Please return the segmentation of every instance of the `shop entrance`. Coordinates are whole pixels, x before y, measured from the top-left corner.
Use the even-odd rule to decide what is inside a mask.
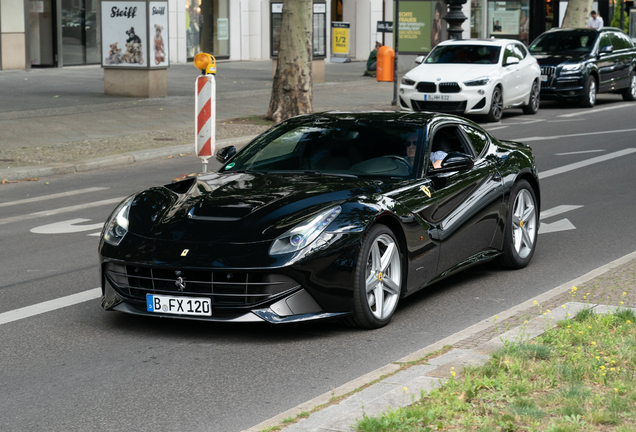
[[[54,4],[52,0],[42,0],[40,1],[29,1],[29,24],[28,22],[30,64],[36,67],[40,66],[51,67],[56,66],[55,50],[55,34],[54,30],[55,14]]]
[[[61,2],[62,50],[62,61],[64,66],[73,65],[100,64],[100,38],[98,26],[99,22],[98,10],[99,0],[56,0]]]

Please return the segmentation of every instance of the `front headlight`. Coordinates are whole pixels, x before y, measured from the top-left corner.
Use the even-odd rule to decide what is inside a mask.
[[[416,82],[413,80],[405,76],[402,79],[401,83],[404,85],[411,86],[415,85]]]
[[[464,85],[469,86],[483,86],[488,84],[491,80],[491,78],[487,77],[481,77],[476,79],[465,82],[464,81]]]
[[[275,255],[293,252],[300,250],[312,243],[342,211],[342,207],[338,206],[322,212],[305,222],[293,228],[277,238],[273,243],[269,252],[270,255]]]
[[[104,240],[108,243],[115,246],[119,245],[122,240],[128,231],[128,222],[129,212],[134,196],[131,196],[119,204],[119,205],[112,214],[111,219],[106,223],[103,236]]]
[[[581,69],[582,65],[580,63],[578,64],[567,64],[562,67],[563,72],[564,71],[571,72],[577,71]]]

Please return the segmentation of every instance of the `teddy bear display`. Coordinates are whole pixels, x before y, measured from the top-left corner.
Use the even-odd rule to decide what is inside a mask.
[[[154,25],[155,29],[154,47],[155,51],[155,63],[158,65],[163,62],[164,62],[166,57],[163,39],[161,34],[163,27],[156,24]]]
[[[139,36],[136,35],[134,31],[134,27],[131,27],[130,30],[127,30],[126,33],[128,36],[128,40],[127,38],[126,43],[138,43],[140,44],[142,42]]]
[[[115,43],[110,45],[110,47],[109,56],[105,58],[105,64],[119,64],[123,62],[124,60],[124,56],[125,55],[121,54],[122,49],[117,47],[118,43],[117,42]]]

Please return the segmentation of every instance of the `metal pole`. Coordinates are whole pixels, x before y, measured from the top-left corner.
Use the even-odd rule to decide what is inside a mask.
[[[620,0],[620,23],[619,28],[622,30],[624,30],[624,23],[625,5],[624,0]]]
[[[399,7],[400,1],[396,0],[396,13],[394,19],[394,37],[395,45],[394,50],[395,54],[394,63],[394,86],[393,99],[391,103],[392,106],[396,106],[398,103],[398,82],[397,78],[398,74],[398,59],[399,37]]]

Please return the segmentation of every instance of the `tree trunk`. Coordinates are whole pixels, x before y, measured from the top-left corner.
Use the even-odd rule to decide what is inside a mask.
[[[273,82],[270,103],[266,118],[278,122],[297,115],[313,112],[312,73],[312,0],[284,0],[283,5],[281,32],[276,71]]]
[[[593,0],[569,0],[562,25],[565,28],[587,28]]]

